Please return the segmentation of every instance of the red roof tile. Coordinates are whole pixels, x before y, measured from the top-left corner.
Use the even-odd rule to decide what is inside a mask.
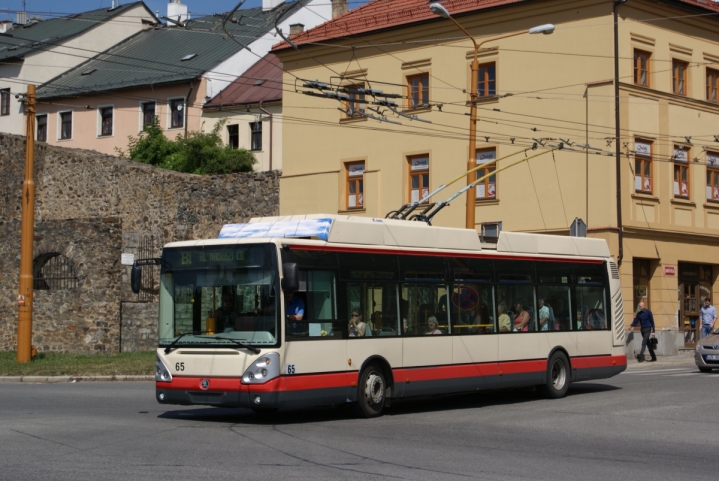
[[[270,53],[258,61],[244,73],[203,106],[203,108],[211,110],[240,105],[256,104],[260,102],[276,102],[282,100],[282,81],[283,65],[275,55]]]
[[[427,0],[374,0],[337,18],[302,33],[292,38],[292,42],[296,45],[321,42],[339,38],[352,36],[395,27],[423,22],[440,18],[429,10]],[[526,1],[527,0],[442,0],[442,4],[453,15],[459,14]],[[710,0],[677,0],[679,2],[713,11],[719,11],[719,4],[715,3]],[[272,48],[276,51],[291,47],[286,42],[280,42]]]

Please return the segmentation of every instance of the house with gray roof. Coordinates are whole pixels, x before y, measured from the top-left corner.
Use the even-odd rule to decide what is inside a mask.
[[[225,23],[225,15],[212,15],[150,28],[139,32],[70,70],[44,83],[38,90],[38,122],[43,122],[45,136],[37,139],[52,144],[95,150],[109,154],[128,149],[128,136],[136,136],[156,116],[169,139],[202,129],[202,106],[262,58],[281,37],[276,36],[275,23],[288,34],[290,25],[302,24],[311,27],[324,22],[332,17],[332,4],[324,0],[299,0],[289,3],[278,0],[263,0],[263,7],[239,10]],[[177,2],[168,5],[176,12]]]
[[[40,85],[66,72],[108,48],[160,22],[143,2],[139,1],[118,6],[114,8],[104,8],[74,15],[39,21],[35,19],[22,23],[4,24],[4,32],[0,34],[0,132],[25,135],[25,128],[23,104],[15,99],[15,95],[26,93],[28,84]]]

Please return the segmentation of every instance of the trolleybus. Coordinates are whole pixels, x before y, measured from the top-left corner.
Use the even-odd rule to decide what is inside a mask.
[[[160,264],[159,343],[156,359],[156,399],[160,404],[204,405],[271,410],[291,407],[355,403],[362,416],[378,416],[393,399],[536,385],[552,399],[565,396],[571,382],[612,377],[626,369],[623,309],[618,271],[604,240],[504,232],[494,239],[483,239],[473,230],[436,227],[417,222],[334,215],[307,215],[252,219],[249,223],[224,226],[218,239],[169,243],[153,262]],[[137,261],[132,276],[133,290],[139,289],[140,268],[149,261]]]

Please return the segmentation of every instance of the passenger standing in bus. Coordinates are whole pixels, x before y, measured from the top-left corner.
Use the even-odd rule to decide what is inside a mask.
[[[527,332],[529,329],[530,315],[524,308],[522,301],[515,303],[514,314],[515,314],[514,325],[515,331],[520,332]]]
[[[650,362],[657,361],[656,356],[651,346],[648,342],[649,338],[655,336],[655,325],[653,316],[650,310],[645,308],[644,302],[640,302],[638,306],[638,312],[634,320],[630,326],[632,328],[639,324],[641,329],[642,339],[642,346],[640,352],[637,356],[638,362],[644,362],[644,350],[648,347],[651,358]]]
[[[232,295],[229,293],[223,293],[221,298],[222,304],[220,307],[214,310],[210,311],[210,317],[215,318],[217,323],[216,328],[217,332],[222,332],[229,328],[234,328],[237,317],[234,306],[234,301]]]
[[[498,328],[500,333],[507,333],[512,331],[511,323],[511,319],[507,313],[508,308],[506,303],[502,301],[498,306]]]
[[[362,317],[360,309],[354,309],[351,311],[351,315],[348,327],[349,327],[349,337],[364,337],[366,333],[367,325],[362,321]]]

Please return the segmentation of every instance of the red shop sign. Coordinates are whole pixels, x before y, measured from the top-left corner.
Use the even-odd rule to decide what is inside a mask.
[[[675,266],[664,266],[664,275],[669,276],[674,276],[675,274]]]

